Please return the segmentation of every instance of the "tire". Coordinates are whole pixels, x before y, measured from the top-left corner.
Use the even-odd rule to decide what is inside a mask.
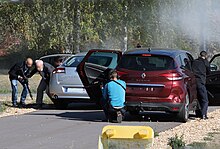
[[[63,101],[58,100],[60,99],[55,99],[57,100],[52,100],[52,102],[53,102],[56,109],[63,110],[67,109],[68,105],[69,104]]]
[[[177,115],[178,120],[181,122],[187,122],[189,117],[189,94],[187,93],[185,98],[184,105],[181,109],[180,111]]]
[[[128,111],[130,115],[139,115],[140,111],[138,110],[130,110]]]

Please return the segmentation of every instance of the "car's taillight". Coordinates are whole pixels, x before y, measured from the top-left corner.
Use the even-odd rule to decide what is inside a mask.
[[[56,73],[65,73],[65,68],[57,68],[53,70],[54,75]]]
[[[171,81],[176,81],[184,79],[183,78],[183,77],[180,73],[176,72],[173,72],[169,73],[162,74],[160,75],[167,78],[167,79]]]

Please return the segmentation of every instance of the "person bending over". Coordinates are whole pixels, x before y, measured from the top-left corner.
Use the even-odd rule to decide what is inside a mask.
[[[24,83],[27,81],[30,70],[33,64],[33,60],[31,58],[27,58],[26,61],[16,63],[13,67],[12,66],[8,73],[9,74],[9,78],[11,83],[12,93],[12,103],[13,107],[17,107],[17,102],[18,86],[18,82],[20,82],[23,87],[23,89],[21,95],[20,103],[22,107],[25,107],[25,100],[28,92],[27,85]]]

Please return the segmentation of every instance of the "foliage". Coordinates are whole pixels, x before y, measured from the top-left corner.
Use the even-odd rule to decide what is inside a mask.
[[[71,52],[76,53],[82,51],[86,51],[91,48],[111,48],[126,49],[126,45],[128,42],[128,48],[133,48],[138,43],[146,47],[155,47],[176,48],[190,50],[197,50],[199,47],[199,39],[193,39],[181,30],[179,28],[178,20],[174,21],[170,19],[181,10],[179,6],[180,1],[176,0],[168,0],[164,1],[158,0],[88,0],[27,0],[0,0],[0,49],[6,49],[10,52],[18,50],[27,52],[34,51],[37,55],[41,55],[59,52]],[[217,49],[220,47],[217,41],[207,44],[212,49]],[[187,0],[183,8],[190,8],[193,3]]]
[[[185,146],[185,142],[183,140],[183,135],[180,137],[176,136],[178,135],[176,133],[175,137],[172,137],[168,139],[168,145],[172,147],[172,149],[178,149]]]

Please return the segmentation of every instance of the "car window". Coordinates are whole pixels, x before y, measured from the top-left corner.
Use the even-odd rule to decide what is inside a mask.
[[[214,58],[211,63],[210,68],[211,66],[211,71],[220,71],[220,56],[218,56]]]
[[[62,65],[62,66],[69,67],[77,67],[79,63],[83,60],[84,56],[74,56],[70,58],[65,61]]]
[[[41,59],[42,61],[51,65],[54,67],[56,67],[63,63],[65,59],[66,60],[69,56],[51,56],[49,57],[43,58]]]
[[[95,52],[91,54],[89,58],[88,58],[86,62],[89,63],[95,64],[107,67],[114,69],[117,65],[118,59],[118,55],[117,53],[101,52]]]
[[[188,56],[189,55],[187,55],[184,53],[180,55],[181,59],[182,63],[181,61],[183,67],[186,69],[191,71],[192,69],[191,62]]]
[[[132,70],[143,71],[154,71],[167,70],[171,70],[175,68],[174,60],[171,57],[159,55],[153,55],[143,54],[141,55],[124,55],[121,60],[118,67],[121,68]]]

